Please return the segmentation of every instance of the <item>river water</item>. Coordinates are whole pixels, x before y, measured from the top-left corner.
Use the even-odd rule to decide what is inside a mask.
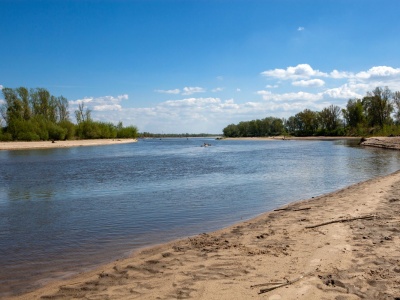
[[[39,150],[0,151],[0,296],[24,292],[35,288],[54,278],[62,278],[127,255],[138,248],[224,227],[296,200],[304,199],[330,192],[357,182],[393,172],[400,169],[400,152],[360,147],[353,141],[234,141],[190,138],[186,139],[151,139],[141,140],[137,143],[103,146]],[[199,147],[204,143],[211,143],[212,147]]]

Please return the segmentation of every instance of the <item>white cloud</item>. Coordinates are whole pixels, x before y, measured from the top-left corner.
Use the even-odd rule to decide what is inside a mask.
[[[362,95],[356,92],[357,88],[356,86],[347,84],[345,84],[337,88],[334,88],[326,90],[323,94],[332,98],[344,99],[357,98],[362,98]]]
[[[323,80],[319,79],[312,79],[310,80],[301,80],[292,82],[292,85],[296,86],[305,87],[320,87],[324,85],[325,83]]]
[[[297,31],[304,31],[306,29],[303,27],[298,27]]]
[[[356,74],[356,78],[361,79],[379,78],[379,77],[383,78],[384,77],[400,77],[400,68],[394,68],[386,66],[378,66],[370,68],[368,71],[363,71]]]
[[[220,92],[224,90],[224,88],[220,87],[218,87],[211,90],[213,92]]]
[[[0,85],[0,90],[1,90],[5,87],[3,85]]]
[[[205,92],[205,89],[201,87],[185,87],[184,86],[182,95],[191,95],[195,93],[201,93]]]
[[[155,90],[155,92],[167,94],[179,94],[180,92],[180,90],[178,89],[173,89],[169,90]]]
[[[123,94],[116,97],[110,96],[96,97],[98,98],[91,97],[87,97],[73,101],[69,101],[70,106],[71,104],[71,109],[75,110],[78,105],[82,103],[88,108],[94,111],[111,111],[115,110],[119,111],[123,108],[122,107],[120,103],[124,100],[126,100],[129,98],[127,94]]]
[[[336,79],[349,78],[353,78],[354,76],[354,74],[350,72],[346,72],[335,70],[333,70],[329,75],[329,77]]]
[[[263,76],[281,79],[287,80],[288,79],[296,80],[297,79],[307,79],[311,77],[326,77],[329,75],[318,70],[314,70],[309,64],[300,64],[294,67],[289,67],[286,69],[280,69],[268,70],[261,73]]]
[[[241,92],[241,90],[242,89],[238,88],[237,87],[236,92]]]
[[[322,98],[322,93],[312,94],[314,93],[308,93],[300,91],[300,92],[287,93],[279,94],[275,94],[269,91],[262,90],[257,92],[258,95],[261,95],[264,100],[269,101],[278,101],[276,102],[285,101],[290,101],[301,100],[314,101],[321,100]]]
[[[278,85],[266,85],[266,88],[271,88],[269,89],[273,88],[277,88],[280,86]]]

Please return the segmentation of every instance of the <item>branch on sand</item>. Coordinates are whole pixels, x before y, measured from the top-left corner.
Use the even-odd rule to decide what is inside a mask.
[[[261,284],[250,286],[252,287],[256,287],[266,285],[275,285],[275,286],[268,288],[260,289],[259,294],[267,293],[268,292],[282,287],[290,285],[297,282],[309,274],[311,273],[307,273],[293,280],[288,281],[284,283],[278,283],[274,282]]]
[[[312,208],[310,207],[307,207],[305,208],[294,209],[288,208],[275,209],[274,211],[300,211],[309,210]]]
[[[339,223],[355,221],[356,220],[367,219],[367,220],[376,218],[376,215],[365,215],[367,216],[363,216],[351,218],[340,219],[326,222],[314,225],[307,226],[304,228],[309,229],[314,228],[331,224],[335,223]]]

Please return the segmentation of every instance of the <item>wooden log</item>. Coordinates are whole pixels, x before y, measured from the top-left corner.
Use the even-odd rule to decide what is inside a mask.
[[[323,226],[335,223],[349,222],[357,220],[366,219],[372,219],[376,217],[376,215],[367,215],[365,216],[356,217],[352,218],[340,219],[326,222],[314,225],[306,226],[305,228],[309,229]]]

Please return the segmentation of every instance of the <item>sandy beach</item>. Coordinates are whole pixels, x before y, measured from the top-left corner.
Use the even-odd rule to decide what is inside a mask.
[[[74,147],[85,146],[90,146],[109,145],[113,144],[132,143],[138,141],[135,139],[95,139],[91,140],[77,140],[55,141],[54,143],[51,141],[39,141],[25,142],[21,141],[15,142],[0,142],[0,150],[22,150],[37,149],[60,148]]]
[[[199,235],[144,249],[133,254],[130,258],[122,259],[67,280],[52,282],[40,289],[12,299],[244,299],[267,299],[271,300],[288,299],[400,299],[400,171],[390,175],[354,185],[329,194],[297,202],[218,231]]]

